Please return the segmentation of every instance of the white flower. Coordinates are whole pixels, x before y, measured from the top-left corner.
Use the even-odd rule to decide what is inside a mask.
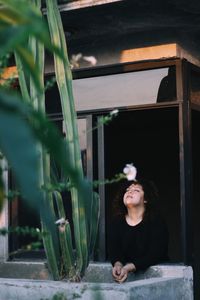
[[[58,227],[58,228],[60,232],[65,232],[66,225],[69,223],[67,219],[66,221],[63,217],[59,219],[54,223],[59,226]]]
[[[79,67],[79,63],[82,57],[82,53],[80,53],[72,55],[70,62],[70,65],[72,69],[74,68],[78,68]]]
[[[95,66],[97,63],[97,59],[93,56],[83,56],[83,59],[88,62],[93,66]]]
[[[82,53],[80,53],[72,55],[72,60],[76,62],[79,62],[82,57]]]
[[[126,165],[123,170],[123,172],[126,176],[128,181],[135,180],[136,178],[137,170],[135,166],[132,165],[134,164],[126,164]]]
[[[58,219],[55,223],[57,225],[62,225],[66,224],[66,220],[63,218]]]
[[[120,110],[116,109],[110,112],[111,117],[113,115],[117,115],[119,111]]]

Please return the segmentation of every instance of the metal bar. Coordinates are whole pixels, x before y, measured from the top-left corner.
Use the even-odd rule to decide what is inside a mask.
[[[105,234],[106,236],[105,229],[105,188],[103,184],[99,185],[99,195],[101,200],[100,205],[100,216],[99,229],[99,233],[98,250],[99,248],[98,259],[100,261],[105,261],[106,256],[105,239]],[[98,138],[97,136],[98,142],[98,180],[100,181],[104,181],[105,179],[104,156],[104,126],[102,125],[98,127]],[[99,116],[98,119],[99,121]]]
[[[176,64],[179,59],[173,58],[168,58],[164,59],[160,59],[132,62],[119,63],[100,66],[91,67],[76,69],[72,69],[73,79],[77,79],[107,75],[137,71],[167,67],[168,67],[176,65]],[[54,70],[49,69],[45,71],[45,76],[50,76],[55,74]]]
[[[168,102],[156,103],[152,104],[140,105],[133,105],[121,107],[118,107],[116,106],[112,108],[102,108],[92,110],[84,111],[79,111],[78,114],[81,115],[82,113],[84,114],[88,113],[87,114],[91,113],[94,114],[103,114],[111,112],[112,110],[117,108],[120,111],[126,112],[124,111],[139,110],[155,109],[159,108],[157,109],[163,108],[174,107],[178,106],[180,101],[170,101]]]
[[[182,100],[184,101],[179,103],[179,132],[180,164],[180,194],[181,224],[182,255],[183,261],[186,265],[192,262],[192,236],[191,232],[192,228],[192,165],[191,142],[191,109],[189,100],[188,79],[188,63],[184,60],[180,60],[177,64],[177,96],[178,100]]]
[[[0,262],[5,262],[8,258],[9,254],[8,245],[8,235],[2,236],[4,235],[0,235]],[[9,223],[8,217],[9,219],[8,210],[8,203],[6,198],[5,200],[4,207],[0,215],[0,227],[3,228],[3,227],[8,228],[8,221]],[[1,167],[3,171],[2,177],[4,184],[5,188],[5,192],[7,195],[8,191],[8,167],[7,162],[4,157],[2,160],[0,160]]]
[[[112,4],[116,2],[121,2],[124,0],[96,0],[94,3],[94,0],[86,0],[78,1],[68,0],[67,3],[63,4],[59,4],[59,9],[61,13],[64,12],[73,10],[77,10],[85,8],[92,8],[101,5]],[[46,15],[46,7],[42,9],[44,15]]]
[[[88,115],[86,118],[86,122],[87,140],[87,148],[86,152],[87,158],[87,176],[88,180],[92,182],[93,180],[93,141],[92,126],[92,115]]]
[[[123,107],[117,107],[119,111],[123,111],[123,112],[127,111],[136,110],[158,109],[162,108],[177,107],[178,107],[180,102],[181,103],[183,102],[181,101],[170,101],[168,102],[156,103],[152,104],[140,105],[135,105]],[[111,108],[107,108],[90,110],[80,111],[77,112],[78,116],[80,116],[82,117],[86,115],[93,114],[91,115],[99,114],[103,114],[111,112],[115,107]],[[63,119],[62,114],[63,113],[58,113],[54,114],[48,114],[48,116],[51,120],[58,121]]]
[[[135,62],[119,63],[111,65],[99,66],[87,68],[77,69],[73,70],[73,79],[79,79],[84,78],[101,76],[106,75],[110,75],[122,73],[152,69],[167,67],[173,66],[177,63],[178,59],[173,59],[175,58],[169,59],[170,58],[166,59],[150,60],[139,62]]]

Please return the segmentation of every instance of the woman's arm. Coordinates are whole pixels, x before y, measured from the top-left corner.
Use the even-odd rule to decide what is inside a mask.
[[[129,267],[127,270],[127,266],[124,270],[124,263],[125,263],[121,247],[122,243],[122,239],[121,234],[123,234],[122,226],[120,220],[115,220],[112,225],[112,229],[109,236],[109,258],[113,267],[112,270],[112,274],[114,278],[117,282],[120,282],[122,280],[124,281],[126,279],[121,279],[124,277],[126,271],[127,273],[129,269]]]
[[[124,261],[123,254],[121,249],[122,241],[121,235],[122,229],[120,220],[115,220],[112,224],[112,225],[108,240],[108,249],[109,259],[114,268],[115,263],[120,262],[123,267]]]
[[[167,227],[163,220],[159,219],[154,222],[151,225],[150,239],[146,254],[134,260],[134,263],[137,270],[140,270],[145,269],[152,265],[160,263],[164,261],[167,261],[168,257],[168,232]],[[148,222],[147,225],[148,227]]]

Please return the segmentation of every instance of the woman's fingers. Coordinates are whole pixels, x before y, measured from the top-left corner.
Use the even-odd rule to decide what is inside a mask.
[[[117,266],[116,269],[116,274],[119,275],[121,274],[122,267],[121,266]]]
[[[127,274],[125,274],[121,277],[119,278],[121,279],[117,278],[116,280],[119,284],[120,283],[124,282],[127,278]]]
[[[121,271],[122,267],[118,266],[114,267],[113,266],[112,273],[113,277],[118,278],[121,273]]]
[[[117,282],[122,283],[120,282],[124,282],[127,278],[128,274],[128,272],[126,268],[122,268],[120,273],[118,277],[116,278]]]
[[[112,274],[116,282],[117,281],[119,283],[121,283],[125,281],[127,279],[128,275],[128,269],[125,267],[124,267],[117,265],[118,266],[114,266],[112,270]]]

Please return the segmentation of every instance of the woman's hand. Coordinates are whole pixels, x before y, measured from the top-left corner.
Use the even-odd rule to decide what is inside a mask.
[[[135,265],[133,263],[129,263],[125,265],[126,266],[121,267],[120,272],[121,273],[117,276],[116,277],[113,275],[115,278],[115,279],[118,283],[122,283],[123,282],[127,279],[128,275],[129,272],[133,272],[136,271]]]
[[[118,280],[119,277],[121,273],[121,271],[123,267],[122,263],[118,261],[114,264],[114,266],[112,270],[112,275],[116,281],[117,280]]]

